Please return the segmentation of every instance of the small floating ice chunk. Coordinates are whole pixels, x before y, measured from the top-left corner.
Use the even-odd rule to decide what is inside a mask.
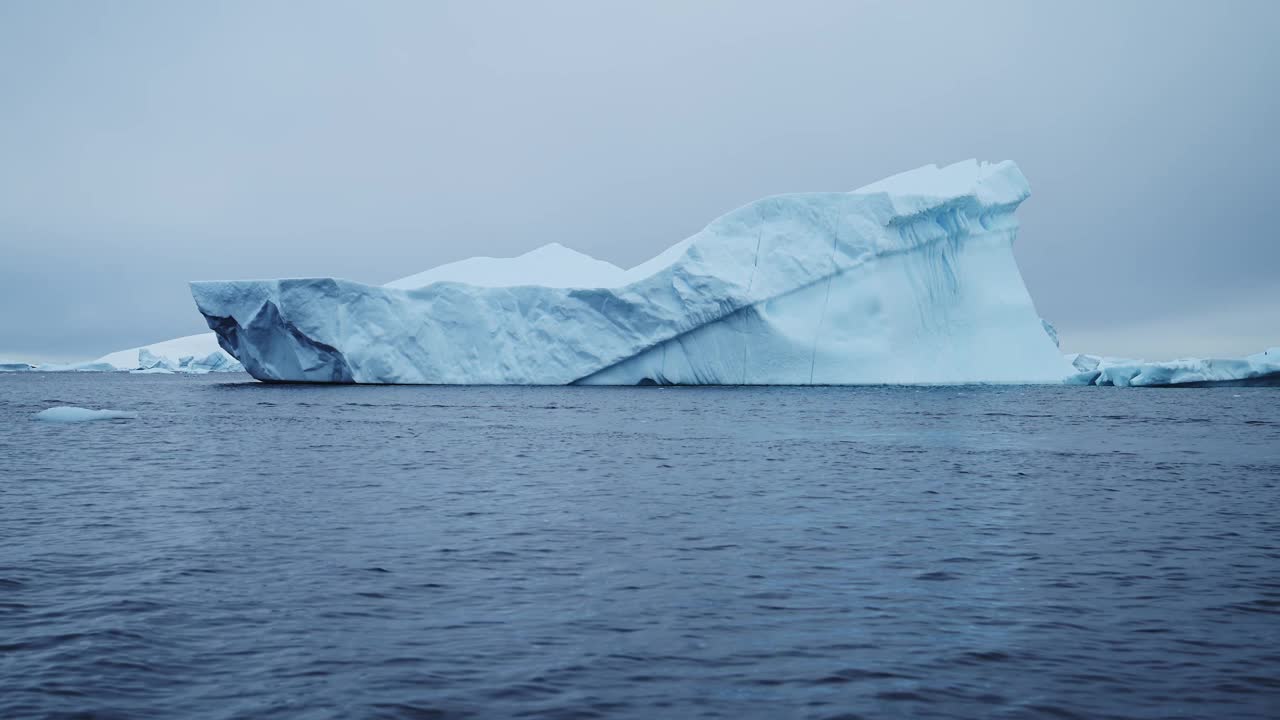
[[[137,417],[136,413],[124,411],[104,409],[96,410],[70,406],[57,406],[41,411],[35,415],[35,420],[58,423],[70,423],[100,420],[133,419]]]

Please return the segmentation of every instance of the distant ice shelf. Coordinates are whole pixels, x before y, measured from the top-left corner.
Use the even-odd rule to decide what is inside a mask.
[[[116,372],[125,371],[139,373],[181,373],[200,374],[212,372],[243,372],[243,368],[238,361],[221,350],[213,333],[203,333],[112,353],[92,361],[69,363],[46,363],[37,365],[28,363],[0,363],[0,372]]]
[[[114,369],[142,373],[183,373],[242,372],[243,368],[238,361],[224,353],[212,333],[203,333],[178,338],[146,346],[115,352],[98,359],[94,363],[108,365]]]
[[[1072,372],[1033,306],[1012,255],[1017,207],[1030,193],[1024,176],[1012,162],[991,164],[969,161],[941,168],[928,166],[853,191],[781,195],[753,202],[714,221],[706,229],[626,271],[554,243],[515,259],[474,258],[378,287],[330,278],[192,283],[192,294],[222,347],[259,380],[347,383],[508,384],[703,384],[1058,383]]]
[[[1156,362],[1080,354],[1068,356],[1077,372],[1065,380],[1066,384],[1130,387],[1199,386],[1207,385],[1266,386],[1280,386],[1280,346],[1241,358],[1184,359]]]

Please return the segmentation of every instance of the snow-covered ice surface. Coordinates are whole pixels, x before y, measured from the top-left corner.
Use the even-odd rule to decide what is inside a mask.
[[[791,194],[766,198],[734,211],[649,261],[625,272],[555,244],[514,259],[479,258],[455,263],[380,288],[332,278],[192,283],[193,297],[223,346],[258,379],[279,381],[474,384],[797,384],[1059,382],[1073,371],[1047,334],[1019,274],[1011,249],[1017,227],[1014,210],[1030,194],[1025,178],[1012,162],[990,164],[969,161],[942,168],[927,166],[851,192]]]
[[[1219,385],[1235,384],[1244,385],[1280,385],[1280,346],[1242,358],[1186,359],[1156,362],[1080,354],[1069,356],[1076,373],[1065,380],[1067,384],[1129,387]]]
[[[96,410],[71,406],[55,406],[36,413],[35,420],[58,423],[72,423],[103,420],[126,419],[133,419],[137,417],[137,413],[106,409]]]

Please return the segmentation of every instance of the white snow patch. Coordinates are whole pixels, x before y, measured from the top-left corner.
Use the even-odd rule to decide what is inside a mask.
[[[519,256],[510,258],[475,257],[439,266],[420,273],[386,283],[383,287],[402,289],[418,289],[437,282],[458,282],[480,287],[515,287],[529,285],[563,288],[581,288],[612,287],[620,283],[625,272],[619,267],[556,243],[550,243]]]

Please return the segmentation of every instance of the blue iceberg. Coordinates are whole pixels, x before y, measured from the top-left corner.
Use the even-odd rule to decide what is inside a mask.
[[[791,194],[765,198],[727,214],[649,261],[627,271],[555,244],[514,259],[476,258],[379,287],[330,278],[191,283],[192,295],[222,348],[259,380],[296,382],[464,384],[702,384],[1057,383],[1074,372],[1037,314],[1012,255],[1018,225],[1013,212],[1030,192],[1016,164],[968,161],[942,168],[928,166],[849,192]]]

